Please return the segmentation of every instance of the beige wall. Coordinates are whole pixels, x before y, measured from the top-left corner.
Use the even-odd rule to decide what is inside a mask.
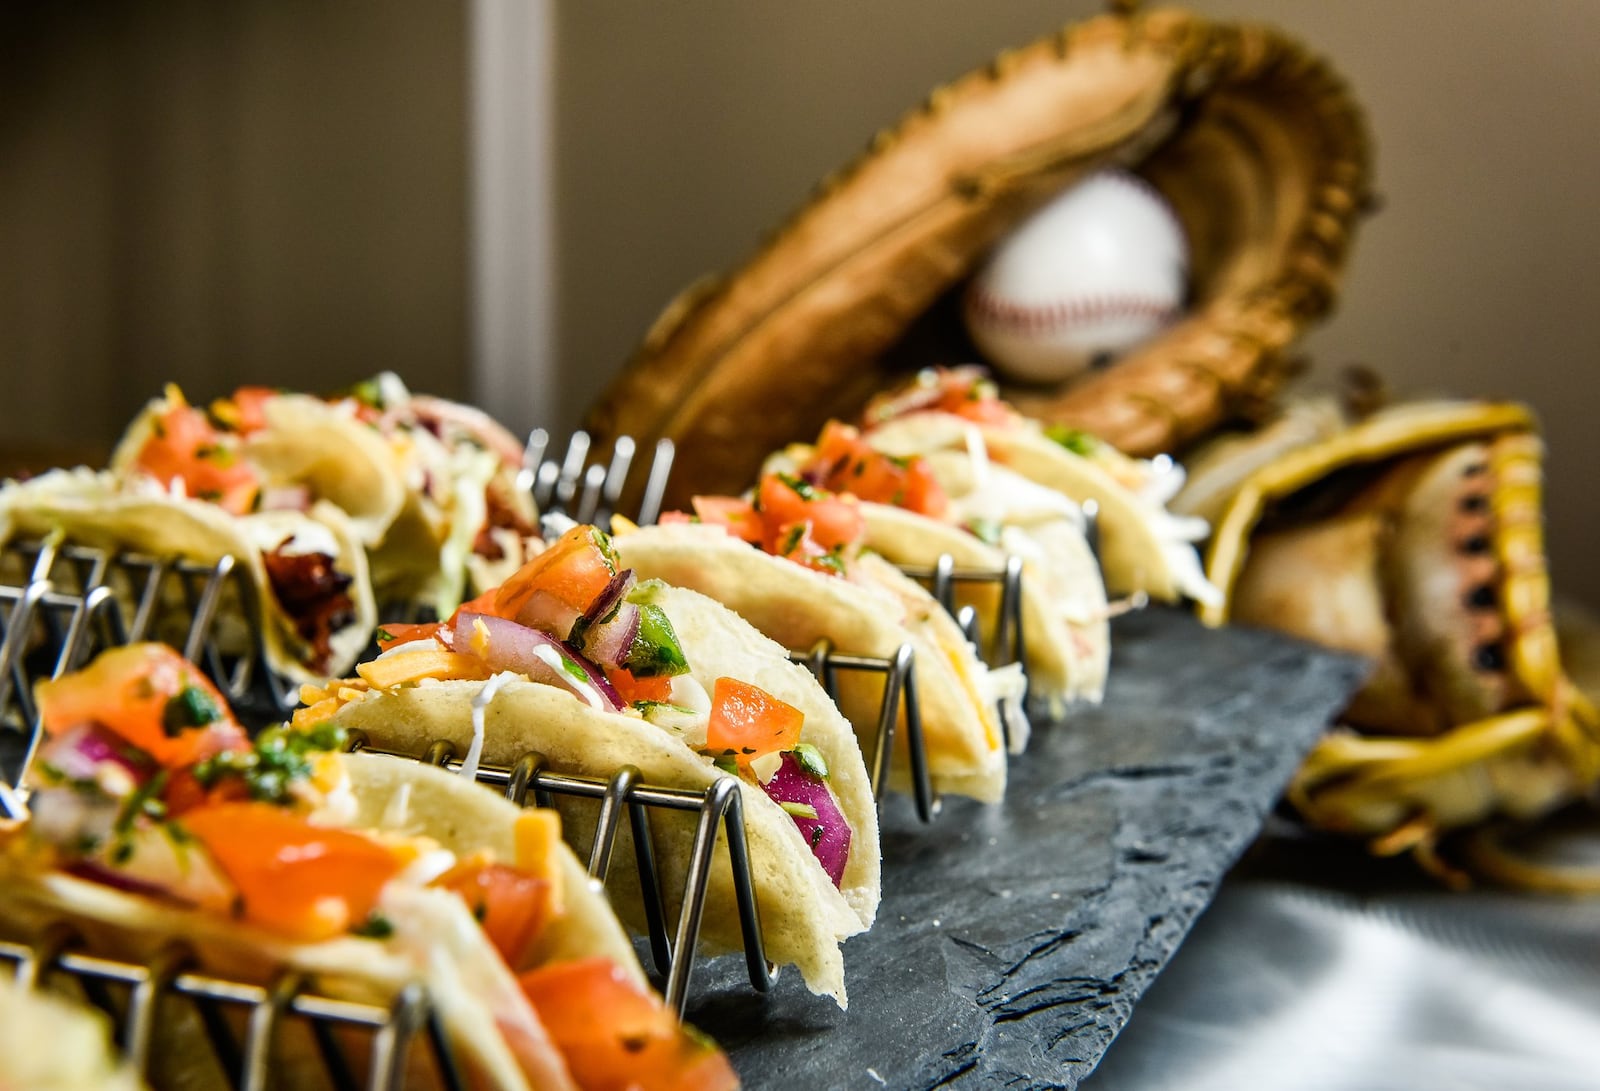
[[[0,444],[107,445],[141,402],[172,378],[200,397],[249,381],[324,389],[390,366],[430,389],[459,394],[466,390],[465,201],[465,30],[461,4],[429,0],[308,3],[301,0],[182,1],[163,3],[15,3],[0,17]]]
[[[1308,342],[1323,369],[1358,360],[1378,366],[1401,388],[1521,397],[1532,401],[1546,420],[1551,448],[1550,519],[1557,586],[1600,604],[1600,571],[1587,561],[1600,534],[1600,509],[1588,498],[1600,424],[1600,385],[1593,376],[1600,337],[1593,268],[1600,259],[1600,82],[1592,55],[1600,36],[1600,4],[1579,0],[1510,3],[1490,0],[1198,0],[1192,6],[1213,16],[1271,21],[1309,42],[1345,73],[1372,116],[1383,210],[1362,231],[1340,313]],[[938,83],[1101,6],[1081,0],[810,0],[800,3],[705,0],[692,4],[569,0],[559,8],[557,163],[561,273],[558,330],[567,383],[563,412],[572,419],[616,369],[657,310],[690,278],[738,262],[820,178]]]

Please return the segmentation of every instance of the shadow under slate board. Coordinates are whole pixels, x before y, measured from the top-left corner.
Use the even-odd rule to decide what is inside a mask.
[[[1037,728],[1027,755],[1013,760],[1007,800],[992,808],[950,798],[931,827],[919,825],[905,797],[889,798],[883,820],[883,899],[875,928],[845,945],[849,1011],[806,993],[796,974],[785,973],[766,997],[751,993],[739,958],[719,958],[702,965],[691,988],[690,1019],[727,1046],[747,1088],[1073,1087],[1090,1072],[1126,1022],[1136,1001],[1179,946],[1230,865],[1253,838],[1299,761],[1365,674],[1362,663],[1255,629],[1206,630],[1185,613],[1154,608],[1115,622],[1113,668],[1106,703]]]

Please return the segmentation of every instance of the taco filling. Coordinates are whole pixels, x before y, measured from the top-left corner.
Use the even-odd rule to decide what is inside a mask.
[[[404,816],[385,817],[382,830],[355,825],[360,807],[342,749],[345,732],[334,725],[270,729],[251,742],[201,672],[166,646],[145,643],[106,652],[85,671],[37,687],[45,738],[32,772],[31,820],[23,831],[23,849],[41,872],[58,871],[156,903],[234,921],[291,944],[368,941],[421,967],[432,964],[443,944],[469,993],[487,1005],[525,1075],[544,1087],[538,1050],[553,1044],[578,1088],[729,1088],[738,1081],[716,1048],[679,1024],[658,999],[608,957],[585,957],[536,965],[535,946],[582,892],[566,890],[558,814],[537,808],[516,813],[513,859],[498,859],[489,850],[453,853]],[[402,784],[387,807],[405,809],[410,785]],[[499,955],[483,963],[482,939]],[[482,938],[461,937],[471,919]]]
[[[357,667],[358,677],[323,688],[304,686],[295,724],[315,725],[366,694],[459,679],[518,678],[553,687],[595,711],[639,718],[678,738],[713,765],[758,787],[788,812],[836,887],[841,884],[853,834],[828,783],[828,768],[815,749],[800,742],[803,712],[753,685],[726,676],[712,680],[710,690],[696,679],[659,594],[666,586],[620,566],[608,535],[591,525],[574,526],[500,586],[463,605],[446,621],[419,625],[387,625],[377,632],[381,655]],[[486,686],[484,702],[474,702],[474,747],[482,745],[484,706],[493,695]]]

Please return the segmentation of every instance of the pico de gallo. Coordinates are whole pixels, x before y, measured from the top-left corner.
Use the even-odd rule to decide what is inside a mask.
[[[660,524],[701,523],[722,527],[727,533],[775,555],[829,575],[846,576],[864,538],[866,529],[856,496],[835,494],[831,489],[793,474],[777,472],[763,474],[751,499],[717,496],[693,496],[692,512],[672,511],[661,514]]]
[[[554,865],[561,824],[555,811],[524,809],[516,820],[514,860],[499,860],[486,851],[459,857],[427,837],[353,827],[357,805],[343,761],[344,731],[331,725],[269,729],[251,742],[213,686],[195,667],[165,645],[137,644],[103,653],[87,669],[37,687],[45,740],[30,771],[29,847],[44,865],[157,902],[232,918],[289,940],[308,944],[358,936],[403,952],[436,942],[426,921],[408,914],[436,890],[460,898],[511,972],[522,970],[521,990],[584,1091],[630,1087],[663,1091],[733,1088],[738,1081],[724,1056],[606,958],[586,958],[526,969],[541,932],[566,911],[561,871]],[[509,1037],[516,1023],[496,1018]]]
[[[608,534],[591,525],[573,526],[501,585],[464,604],[443,622],[383,626],[377,634],[381,655],[357,666],[357,678],[320,687],[304,686],[294,723],[310,725],[330,718],[346,701],[363,699],[366,693],[447,680],[491,680],[506,675],[558,688],[597,712],[638,717],[674,735],[725,772],[757,785],[789,813],[835,885],[841,884],[852,833],[828,783],[827,763],[816,749],[801,741],[804,713],[753,685],[728,677],[712,679],[710,691],[696,678],[662,600],[664,583],[638,579],[634,569],[621,568]]]

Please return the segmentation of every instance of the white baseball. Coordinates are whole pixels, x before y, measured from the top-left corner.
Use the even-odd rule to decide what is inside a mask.
[[[1125,172],[1106,170],[1088,176],[1029,218],[998,246],[965,293],[964,315],[972,339],[998,371],[1021,382],[1059,382],[1122,354],[1170,324],[1183,305],[1188,269],[1188,246],[1183,230],[1168,203],[1143,180]]]

